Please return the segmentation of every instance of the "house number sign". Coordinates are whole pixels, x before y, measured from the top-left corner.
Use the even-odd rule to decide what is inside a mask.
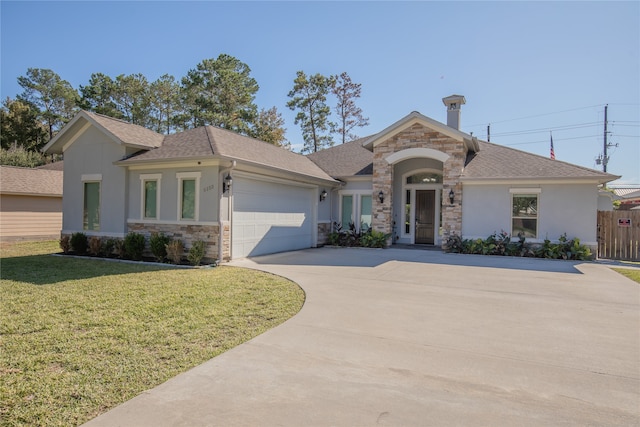
[[[214,185],[210,185],[206,187],[203,190],[203,192],[207,192],[212,190],[214,189]]]
[[[618,226],[621,227],[631,227],[631,219],[629,218],[619,218],[618,221]]]

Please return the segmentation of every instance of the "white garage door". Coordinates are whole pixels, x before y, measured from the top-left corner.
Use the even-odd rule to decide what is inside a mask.
[[[233,184],[232,254],[233,259],[311,247],[313,238],[312,229],[312,212],[315,193],[314,189],[270,182],[266,182],[240,177],[234,177]]]

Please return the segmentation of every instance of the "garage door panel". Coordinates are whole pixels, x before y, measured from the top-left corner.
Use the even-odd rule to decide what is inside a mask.
[[[312,246],[312,212],[315,193],[313,189],[260,181],[239,177],[234,180],[234,200],[232,233],[233,257],[236,258],[306,248]]]

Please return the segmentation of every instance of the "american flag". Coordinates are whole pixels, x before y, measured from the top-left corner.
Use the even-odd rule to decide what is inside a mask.
[[[552,135],[550,132],[550,158],[555,160],[555,157],[554,148]]]

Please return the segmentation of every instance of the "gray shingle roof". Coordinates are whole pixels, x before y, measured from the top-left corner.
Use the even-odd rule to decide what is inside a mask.
[[[160,147],[143,152],[131,158],[124,163],[129,162],[161,160],[194,158],[209,157],[214,154],[211,146],[209,140],[205,127],[201,127],[174,134],[166,135]]]
[[[53,196],[62,196],[63,190],[63,172],[58,170],[37,169],[8,166],[0,166],[0,193],[5,194],[28,195]]]
[[[88,116],[125,144],[135,145],[152,148],[158,147],[163,143],[164,136],[141,126],[132,124],[118,119],[87,111],[82,111]]]
[[[338,177],[361,176],[372,175],[373,171],[373,153],[362,145],[364,141],[368,140],[371,137],[365,137],[360,139],[352,141],[316,152],[308,155],[308,158],[334,178]]]
[[[499,145],[479,140],[480,151],[468,159],[462,177],[466,180],[515,179],[595,179],[601,182],[607,182],[619,178],[617,176],[561,161],[551,159],[530,153]]]
[[[211,126],[205,126],[166,136],[161,147],[141,153],[124,161],[124,164],[150,161],[213,157],[216,156],[246,162],[257,165],[330,181],[331,177],[315,164],[304,156],[273,145],[226,130]]]

